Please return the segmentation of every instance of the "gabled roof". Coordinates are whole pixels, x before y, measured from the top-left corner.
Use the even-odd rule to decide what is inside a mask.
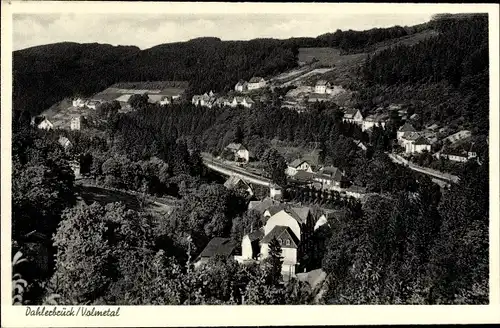
[[[405,132],[402,136],[402,138],[410,141],[415,140],[416,140],[420,137],[419,133],[415,132]]]
[[[249,83],[245,82],[247,81],[241,80],[239,82],[238,80],[237,86],[243,86]]]
[[[287,246],[284,244],[281,245],[282,248],[297,248],[299,243],[299,241],[297,237],[291,229],[287,226],[281,226],[277,225],[262,239],[261,243],[270,243],[273,238],[286,240],[287,239],[291,240],[291,245]]]
[[[243,144],[237,143],[231,143],[229,144],[224,148],[229,149],[235,151],[241,150],[245,150],[246,148],[241,145]]]
[[[250,201],[248,206],[248,210],[254,210],[260,213],[261,214],[266,211],[266,210],[272,206],[277,204],[277,202],[272,199],[268,197],[267,197],[261,201]]]
[[[250,83],[258,83],[264,80],[262,77],[252,77],[249,82]]]
[[[67,147],[71,145],[71,144],[70,140],[66,137],[62,136],[60,136],[58,140],[59,144],[64,147]]]
[[[429,141],[425,138],[421,136],[419,137],[415,140],[415,145],[430,145]]]
[[[230,256],[233,252],[237,246],[237,243],[228,238],[215,237],[210,241],[200,254],[199,257],[212,257],[216,255]]]
[[[316,86],[325,86],[329,84],[329,82],[325,80],[319,80],[318,82],[317,80]]]
[[[291,162],[288,166],[291,167],[295,168],[301,165],[302,163],[306,162],[308,162],[302,159],[295,159],[295,160]]]
[[[314,173],[306,172],[308,171],[299,170],[293,177],[294,179],[304,181],[312,180],[314,176]]]
[[[337,181],[341,181],[343,179],[343,175],[341,171],[337,168],[332,166],[326,166],[328,167],[324,167],[318,172],[329,177]]]
[[[248,188],[251,188],[251,186],[244,180],[240,178],[235,176],[231,176],[225,181],[224,186],[229,189],[232,189],[237,187],[240,186]]]
[[[416,130],[410,123],[406,123],[397,130],[400,132],[416,132]]]
[[[359,110],[359,109],[354,108],[350,108],[346,110],[344,114],[344,117],[349,118],[353,118]]]

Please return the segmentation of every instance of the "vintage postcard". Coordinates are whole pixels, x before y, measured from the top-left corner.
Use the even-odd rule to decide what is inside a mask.
[[[2,1],[2,109],[1,113],[2,327],[266,326],[283,325],[473,323],[500,323],[498,161],[499,5],[408,4],[88,2]]]

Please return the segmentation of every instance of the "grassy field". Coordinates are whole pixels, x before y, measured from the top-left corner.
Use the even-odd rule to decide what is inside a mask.
[[[106,189],[98,187],[78,185],[77,190],[80,199],[84,201],[87,204],[91,204],[95,202],[104,205],[115,202],[122,202],[129,209],[139,211],[141,208],[140,202],[137,196],[121,191]],[[153,213],[161,215],[167,215],[171,213],[174,207],[174,206],[148,200],[147,204],[144,210]]]

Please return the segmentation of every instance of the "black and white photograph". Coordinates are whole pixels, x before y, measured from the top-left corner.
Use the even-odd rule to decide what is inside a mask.
[[[92,3],[75,1],[75,10],[21,10],[10,13],[10,40],[2,40],[2,245],[2,264],[10,263],[9,278],[2,268],[2,279],[12,284],[10,299],[1,302],[20,309],[21,318],[51,315],[43,311],[81,311],[80,316],[124,316],[129,306],[202,305],[231,306],[270,305],[288,305],[291,313],[303,305],[487,305],[498,302],[498,282],[492,283],[490,255],[498,262],[498,230],[498,193],[491,197],[490,183],[498,186],[498,176],[490,175],[490,166],[498,172],[498,124],[498,91],[492,106],[492,77],[498,89],[498,41],[492,58],[492,23],[491,6],[475,11],[464,5],[419,9],[409,5],[404,13],[391,12],[389,5],[373,11],[339,7],[307,13],[285,9],[296,4],[254,5],[221,3],[204,4],[207,9],[169,10],[168,4],[142,3],[147,10],[134,12],[130,3],[108,2],[106,11],[92,10]],[[11,59],[11,72],[4,72],[4,44]],[[495,77],[490,76],[493,59],[496,67]],[[9,76],[8,88],[4,90],[4,74]]]

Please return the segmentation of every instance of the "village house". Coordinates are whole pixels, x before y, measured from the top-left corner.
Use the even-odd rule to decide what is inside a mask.
[[[253,90],[262,88],[266,87],[266,81],[264,78],[260,77],[252,77],[248,83],[248,90]]]
[[[261,229],[251,233],[243,237],[241,247],[241,255],[235,256],[235,259],[240,262],[255,261],[261,261],[269,256],[269,244],[273,238],[277,239],[281,246],[283,259],[282,270],[282,274],[288,277],[295,276],[296,267],[300,260],[309,249],[306,248],[311,244],[308,240],[313,232],[314,222],[310,209],[307,207],[296,207],[280,204],[271,207],[265,211],[264,216],[268,218],[265,226]]]
[[[363,121],[362,126],[362,131],[365,131],[370,129],[376,126],[383,128],[385,128],[385,126],[388,120],[388,116],[380,114],[382,115],[370,115],[366,117]]]
[[[68,150],[72,145],[70,141],[67,137],[61,136],[60,136],[58,140],[58,143],[66,150]]]
[[[215,103],[216,99],[215,95],[211,90],[209,93],[205,93],[202,95],[194,95],[192,99],[192,103],[197,106],[199,106],[211,108]]]
[[[215,237],[210,241],[197,258],[194,265],[196,269],[203,264],[207,263],[209,259],[215,257],[216,255],[221,256],[228,258],[233,256],[237,256],[240,251],[239,248],[241,246],[230,238]]]
[[[96,109],[98,105],[100,105],[101,102],[100,102],[96,100],[90,100],[85,103],[85,106],[91,109]]]
[[[242,144],[238,143],[229,143],[225,148],[225,150],[232,152],[234,155],[234,160],[236,161],[240,161],[249,162],[249,152]]]
[[[240,80],[235,86],[235,91],[240,92],[244,92],[248,90],[248,83],[246,81],[242,80]]]
[[[73,117],[70,122],[70,129],[73,130],[81,130],[82,120],[81,116],[76,116],[78,117]]]
[[[286,174],[290,176],[294,176],[298,171],[305,171],[311,173],[313,172],[311,165],[306,161],[301,159],[296,159],[289,164],[286,171]]]
[[[462,130],[447,137],[443,140],[447,140],[452,143],[471,137],[471,132],[467,130]]]
[[[250,196],[254,196],[254,192],[250,184],[248,183],[244,180],[240,178],[235,176],[232,176],[228,178],[224,184],[225,187],[230,190],[239,190],[245,192]]]
[[[230,107],[234,108],[238,106],[242,106],[246,108],[250,108],[256,103],[249,97],[239,97],[237,96],[225,104],[226,105]]]
[[[342,188],[345,184],[346,180],[343,173],[338,168],[331,166],[321,168],[313,177],[313,180],[321,183],[323,188],[327,188],[336,187]]]
[[[446,149],[442,151],[435,154],[436,158],[442,158],[458,162],[466,162],[472,159],[477,158],[477,153],[473,147],[473,143],[467,142],[457,146],[450,149]]]
[[[420,153],[424,151],[431,152],[431,144],[427,139],[416,132],[406,132],[401,139],[401,146],[404,147],[406,153],[410,154],[413,153]]]
[[[406,123],[398,129],[397,133],[397,137],[398,141],[402,139],[403,135],[405,135],[405,133],[415,133],[417,132],[415,128],[409,123]]]
[[[363,117],[359,109],[351,108],[346,110],[343,117],[343,121],[346,122],[356,124],[361,126],[363,123]]]
[[[77,108],[81,108],[85,106],[85,102],[84,100],[80,98],[77,98],[72,101],[72,106]]]
[[[331,87],[331,84],[328,82],[324,80],[320,80],[316,83],[315,87],[314,92],[318,94],[323,94],[327,93],[327,89],[328,91]]]
[[[48,130],[50,130],[54,128],[54,126],[46,117],[42,116],[37,116],[39,117],[33,117],[31,121],[31,125],[34,126],[35,126],[39,129]]]

